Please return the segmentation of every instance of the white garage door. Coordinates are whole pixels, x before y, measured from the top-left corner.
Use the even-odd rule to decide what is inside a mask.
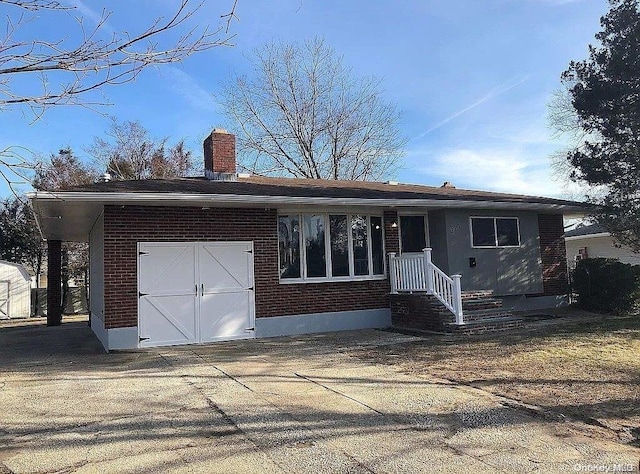
[[[141,347],[184,344],[254,337],[254,306],[253,247],[252,242],[182,242],[178,243],[138,243],[139,334]]]

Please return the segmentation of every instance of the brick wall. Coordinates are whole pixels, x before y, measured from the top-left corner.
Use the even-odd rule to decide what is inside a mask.
[[[105,278],[104,298],[105,322],[106,328],[137,326],[137,241],[254,241],[256,317],[265,317],[339,311],[389,308],[389,280],[378,280],[355,282],[280,284],[278,275],[277,210],[251,209],[208,209],[176,207],[105,206],[104,274]],[[397,247],[397,228],[391,228],[385,220],[385,239],[386,251]]]
[[[437,331],[442,331],[446,330],[445,323],[449,315],[442,316],[442,310],[444,306],[432,296],[424,294],[392,294],[390,297],[390,303],[393,326],[397,328]],[[443,309],[446,313],[449,310]]]
[[[543,295],[562,295],[566,294],[568,289],[567,280],[567,269],[565,244],[563,236],[564,232],[564,224],[562,215],[554,214],[538,214],[539,239],[543,270]]]

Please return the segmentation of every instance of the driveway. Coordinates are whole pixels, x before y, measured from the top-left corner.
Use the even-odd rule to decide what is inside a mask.
[[[571,424],[537,419],[519,410],[502,405],[497,398],[478,390],[437,380],[402,374],[389,367],[359,359],[351,354],[353,346],[372,348],[411,341],[416,338],[384,331],[359,331],[110,354],[105,354],[85,324],[75,322],[54,329],[40,326],[0,328],[0,472],[316,472],[569,472],[621,465],[638,470],[639,450],[621,444],[591,439],[577,432]]]

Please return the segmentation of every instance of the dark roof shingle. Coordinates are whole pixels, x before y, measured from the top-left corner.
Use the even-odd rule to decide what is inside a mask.
[[[104,182],[71,188],[66,192],[132,193],[219,194],[265,196],[347,198],[376,199],[425,199],[479,201],[496,201],[500,202],[554,204],[575,206],[581,203],[559,199],[442,187],[405,184],[393,184],[376,182],[304,179],[294,178],[272,178],[251,176],[246,178],[241,177],[236,181],[216,181],[203,178],[186,178]]]

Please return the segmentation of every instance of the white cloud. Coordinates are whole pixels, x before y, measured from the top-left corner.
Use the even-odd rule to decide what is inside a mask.
[[[184,71],[174,66],[165,66],[160,73],[166,76],[165,84],[171,91],[180,95],[194,108],[209,112],[218,110],[212,93],[207,91],[197,83],[193,77]]]
[[[474,150],[461,148],[441,152],[436,154],[429,160],[428,165],[423,165],[416,170],[441,182],[450,181],[460,188],[474,189],[539,196],[568,197],[571,190],[567,189],[567,185],[554,177],[549,167],[549,162],[546,156],[535,158],[528,156],[517,150],[494,149]],[[410,153],[409,158],[416,153]]]

